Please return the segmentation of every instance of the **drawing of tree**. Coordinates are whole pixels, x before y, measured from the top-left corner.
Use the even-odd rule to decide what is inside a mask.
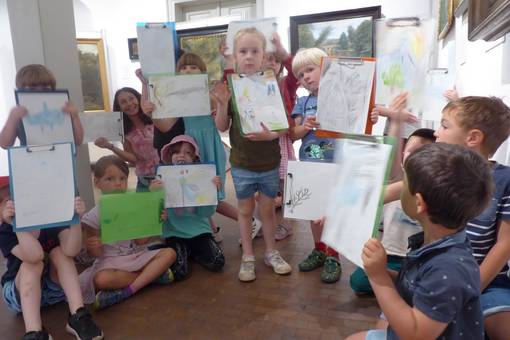
[[[307,188],[300,188],[299,190],[291,194],[290,205],[290,210],[292,214],[294,212],[294,208],[300,205],[305,201],[311,198],[311,193],[309,189]]]

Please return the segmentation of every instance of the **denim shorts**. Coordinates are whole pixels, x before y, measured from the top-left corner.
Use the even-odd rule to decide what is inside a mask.
[[[48,271],[45,271],[41,280],[41,307],[45,307],[59,303],[65,300],[65,294],[62,288],[56,283],[51,280]],[[16,312],[21,313],[21,302],[19,292],[15,284],[15,279],[8,281],[3,285],[3,297],[5,301],[8,308]]]
[[[242,168],[232,167],[231,171],[237,199],[246,199],[252,197],[257,191],[270,198],[275,198],[279,190],[279,167],[276,167],[275,169],[263,172],[258,172],[247,170]]]
[[[365,338],[367,340],[385,340],[387,337],[387,330],[381,329],[378,329],[374,330],[369,330]]]
[[[480,299],[481,306],[483,313],[484,317],[501,312],[506,312],[510,311],[510,288],[498,284],[499,278],[497,277],[482,293]]]

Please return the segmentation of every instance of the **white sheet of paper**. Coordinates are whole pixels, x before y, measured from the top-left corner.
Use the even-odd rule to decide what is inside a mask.
[[[9,161],[12,184],[11,193],[14,201],[16,212],[14,224],[16,228],[50,227],[55,224],[71,220],[74,215],[75,179],[72,144],[66,143],[49,146],[19,147],[9,149]]]
[[[208,80],[208,74],[188,74],[186,75],[156,75],[148,77],[150,101],[155,104],[156,108],[152,114],[153,118],[183,117],[209,115],[211,114]]]
[[[84,113],[80,114],[80,118],[84,131],[84,142],[94,142],[98,137],[103,137],[111,141],[123,141],[123,117],[122,112],[94,112],[92,113]]]
[[[408,92],[408,107],[412,109],[420,102],[419,96],[423,94],[426,73],[429,68],[435,36],[435,23],[434,19],[420,20],[418,25],[391,24],[391,19],[381,19],[375,20],[376,36],[376,56],[377,60],[376,75],[376,104],[388,105],[394,97],[402,92]]]
[[[227,53],[229,54],[233,54],[234,48],[234,39],[236,34],[239,30],[247,28],[254,27],[264,35],[266,39],[266,52],[274,52],[275,50],[274,44],[271,43],[273,36],[277,31],[277,23],[276,18],[272,17],[257,20],[239,21],[231,21],[228,26],[226,41],[226,44],[228,48]]]
[[[348,61],[350,60],[327,57],[323,59],[319,89],[317,108],[317,120],[321,125],[321,129],[338,132],[360,134],[364,134],[367,120],[375,69],[375,61]]]
[[[159,166],[156,173],[161,176],[165,190],[165,208],[191,207],[217,205],[217,189],[212,180],[216,175],[216,166],[213,164],[191,164],[189,165],[181,165]]]
[[[423,94],[419,97],[419,101],[416,105],[416,109],[420,118],[424,120],[437,121],[441,120],[442,109],[445,107],[448,102],[443,94],[447,90],[453,89],[454,85],[454,76],[446,70],[436,69],[438,70],[429,70],[425,78],[425,85],[423,90]]]
[[[364,244],[372,235],[383,188],[383,184],[392,149],[391,145],[344,139],[337,142],[335,160],[339,166],[339,171],[336,183],[330,196],[326,221],[322,235],[322,241],[339,252],[350,261],[362,267],[361,255]]]
[[[289,161],[287,172],[285,179],[284,200],[284,217],[293,219],[312,220],[318,219],[326,216],[328,203],[330,198],[330,192],[334,186],[338,169],[338,165],[334,163],[327,163],[296,161]]]
[[[277,82],[272,71],[267,71],[262,75],[258,74],[250,76],[240,76],[234,73],[230,77],[243,134],[263,131],[261,124],[262,123],[270,130],[274,131],[288,128],[288,122],[283,103]]]
[[[18,105],[23,106],[27,109],[28,115],[23,118],[23,125],[25,130],[27,141],[27,145],[40,145],[67,142],[74,143],[74,139],[71,119],[69,114],[62,112],[62,108],[69,99],[67,92],[42,92],[32,91],[28,92],[18,91],[16,93],[18,101]]]
[[[175,73],[175,57],[175,24],[172,22],[166,22],[162,23],[137,23],[137,39],[139,56],[142,72],[146,76],[151,74],[166,73]]]

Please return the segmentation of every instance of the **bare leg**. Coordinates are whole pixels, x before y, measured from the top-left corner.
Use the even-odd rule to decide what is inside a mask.
[[[42,262],[32,263],[22,262],[22,263],[16,277],[15,282],[16,287],[19,291],[21,303],[22,313],[25,325],[26,332],[42,330],[42,324],[40,311],[41,291],[41,278],[44,266]]]
[[[94,283],[96,290],[108,290],[121,289],[126,287],[130,285],[136,278],[141,272],[130,272],[121,270],[111,269],[104,269],[96,273],[94,277]]]
[[[322,233],[323,227],[320,223],[315,223],[312,221],[310,221],[310,224],[314,243],[320,242],[321,240]]]
[[[219,201],[218,204],[216,211],[222,215],[227,217],[236,221],[238,220],[238,209],[232,205],[225,201]]]
[[[275,232],[275,218],[274,199],[260,193],[259,196],[259,211],[262,223],[262,227],[264,239],[266,246],[266,253],[267,253],[275,249],[275,237],[274,239]]]
[[[147,263],[140,273],[130,285],[133,293],[137,292],[139,290],[152,282],[164,273],[173,263],[176,259],[176,253],[173,249],[169,248],[164,248],[159,250],[158,254],[154,257],[153,257],[149,263]]]
[[[238,200],[238,222],[240,229],[241,238],[243,255],[253,255],[253,248],[251,234],[252,224],[252,220],[255,207],[255,202],[254,197],[250,197],[250,198]]]
[[[60,284],[66,296],[71,314],[75,314],[78,308],[83,307],[83,300],[76,268],[73,258],[65,255],[60,247],[56,247],[49,253],[50,263],[50,276],[53,281]],[[53,267],[55,271],[51,271]]]
[[[484,321],[485,329],[486,333],[491,340],[499,340],[508,339],[510,332],[510,312],[500,312],[491,315],[485,318]]]

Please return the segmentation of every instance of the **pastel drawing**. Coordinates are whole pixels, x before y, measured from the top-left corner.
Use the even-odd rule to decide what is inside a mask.
[[[40,127],[41,131],[45,131],[45,129],[53,130],[55,126],[62,126],[65,122],[65,117],[62,111],[56,109],[50,110],[46,101],[43,104],[43,108],[41,111],[34,114],[31,114],[26,117],[25,121],[27,124]]]

